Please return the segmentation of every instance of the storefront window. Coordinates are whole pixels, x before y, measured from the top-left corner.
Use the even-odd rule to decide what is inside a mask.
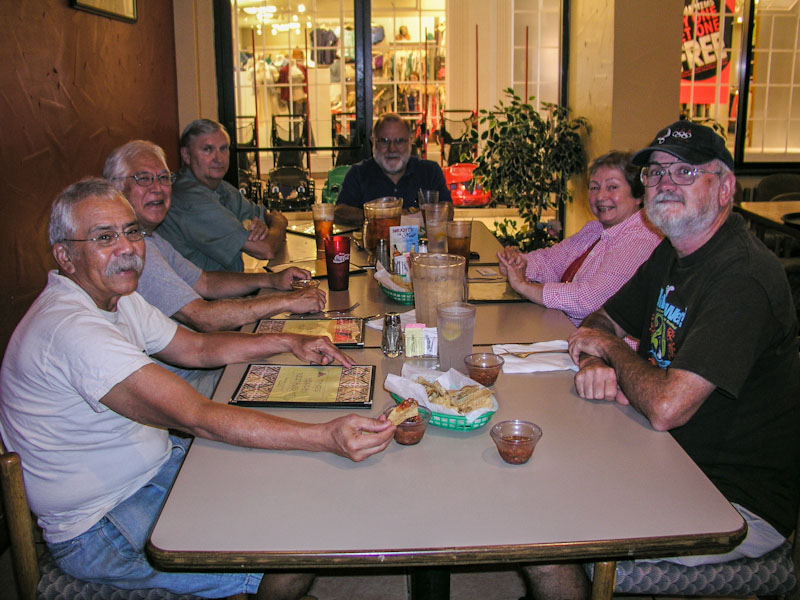
[[[681,83],[681,112],[685,117],[708,122],[725,135],[739,167],[751,167],[757,170],[759,164],[796,162],[800,156],[800,64],[798,50],[800,39],[800,2],[791,0],[685,0],[684,14]],[[750,63],[739,59],[742,55],[751,57]],[[753,16],[751,29],[749,19],[751,12]]]

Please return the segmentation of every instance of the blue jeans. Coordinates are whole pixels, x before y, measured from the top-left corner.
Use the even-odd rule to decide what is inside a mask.
[[[155,570],[148,562],[144,552],[144,547],[157,516],[186,453],[188,441],[171,435],[172,449],[171,457],[151,480],[132,496],[114,508],[89,530],[71,540],[47,545],[51,554],[62,570],[80,580],[102,583],[125,589],[141,589],[160,588],[175,593],[211,598],[219,598],[244,593],[255,593],[263,575],[246,573],[164,572]]]

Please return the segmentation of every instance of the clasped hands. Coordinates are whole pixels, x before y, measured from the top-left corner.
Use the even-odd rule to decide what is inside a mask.
[[[606,331],[589,327],[580,327],[568,337],[568,351],[572,359],[580,368],[575,377],[576,390],[579,396],[586,399],[614,401],[622,405],[628,405],[630,402],[619,386],[616,370],[610,365],[609,358],[610,349],[625,342],[618,337]]]

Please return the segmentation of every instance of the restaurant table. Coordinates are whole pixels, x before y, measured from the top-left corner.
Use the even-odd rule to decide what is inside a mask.
[[[500,408],[487,426],[466,433],[430,426],[418,446],[401,446],[394,442],[383,452],[358,463],[327,453],[246,449],[201,439],[194,441],[149,539],[147,550],[155,566],[166,569],[237,570],[356,567],[411,567],[413,598],[449,598],[448,567],[457,565],[575,560],[596,561],[593,598],[612,598],[616,559],[727,551],[741,540],[747,528],[739,515],[667,432],[655,432],[644,417],[631,408],[607,402],[582,400],[575,394],[572,371],[531,374],[501,374],[494,388]],[[529,463],[514,466],[502,462],[489,435],[490,425],[515,417],[539,423],[544,433]],[[358,363],[377,365],[372,408],[353,411],[375,417],[392,401],[382,384],[387,373],[399,374],[404,360],[385,358],[377,348],[350,351]],[[305,408],[267,408],[274,415],[310,422],[325,422],[349,410]],[[213,397],[216,402],[228,402],[247,365],[228,365]],[[278,355],[270,363],[298,364],[292,355]]]
[[[785,224],[782,217],[792,213],[800,213],[800,201],[768,201],[766,202],[744,202],[734,205],[734,210],[741,213],[745,218],[755,225],[759,237],[763,237],[763,229],[772,229],[793,237],[800,239],[800,228]]]

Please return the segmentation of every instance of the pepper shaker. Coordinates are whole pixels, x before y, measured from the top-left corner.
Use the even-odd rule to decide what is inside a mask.
[[[381,349],[386,356],[390,358],[395,358],[401,356],[404,351],[400,317],[398,312],[390,312],[385,315],[384,320],[381,345]]]

